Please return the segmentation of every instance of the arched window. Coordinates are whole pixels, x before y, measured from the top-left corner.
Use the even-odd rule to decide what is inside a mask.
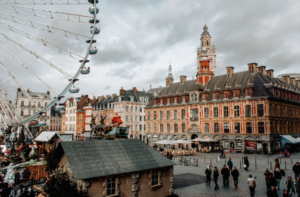
[[[24,116],[24,112],[25,111],[21,110],[21,116]]]
[[[209,40],[207,40],[207,46],[209,46]]]
[[[21,101],[21,106],[24,106],[24,101]]]

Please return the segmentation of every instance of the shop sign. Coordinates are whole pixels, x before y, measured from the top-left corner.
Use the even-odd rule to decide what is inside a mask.
[[[246,149],[255,149],[255,142],[253,141],[245,141]]]

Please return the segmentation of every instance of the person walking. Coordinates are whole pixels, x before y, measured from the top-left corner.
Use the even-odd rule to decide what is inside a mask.
[[[290,197],[288,192],[285,188],[283,191],[283,197]]]
[[[221,174],[223,178],[223,187],[229,187],[228,185],[229,183],[229,179],[228,181],[229,177],[229,174],[230,176],[229,171],[229,170],[226,166],[225,164],[221,171]]]
[[[298,195],[298,197],[300,197],[300,179],[298,176],[297,179],[295,182],[295,189]]]
[[[280,184],[282,177],[281,173],[279,168],[277,168],[274,172],[274,176],[276,180],[277,184],[277,188],[279,192],[280,189]]]
[[[294,183],[290,175],[287,179],[286,183],[287,189],[289,196],[292,196],[292,193],[295,193],[294,187]]]
[[[278,197],[278,194],[275,187],[273,185],[270,190],[267,191],[267,197]]]
[[[219,173],[217,167],[214,167],[213,175],[215,186],[215,190],[218,190],[219,188],[218,184],[217,183],[219,175]]]
[[[14,184],[16,185],[20,183],[20,174],[16,168],[14,170]]]
[[[270,176],[268,180],[268,188],[267,186],[268,190],[272,190],[271,189],[272,186],[276,187],[277,183],[275,178],[274,178],[272,174],[270,174]]]
[[[220,150],[220,158],[223,158],[223,154],[224,152],[222,147]]]
[[[227,163],[227,164],[229,168],[230,174],[232,172],[233,162],[232,163],[231,159],[230,157]]]
[[[210,187],[211,176],[212,172],[210,167],[208,164],[206,171],[205,169],[206,179],[206,186]]]
[[[280,165],[278,159],[275,159],[275,165],[274,169],[279,168],[280,170]]]
[[[231,174],[233,178],[235,187],[233,188],[236,189],[237,188],[238,182],[239,173],[236,167],[234,167],[234,168],[231,173]]]
[[[244,165],[246,166],[243,168],[247,171],[248,171],[249,165],[248,157],[246,155],[244,158]]]
[[[266,170],[264,173],[266,185],[267,189],[268,187],[268,180],[270,176],[271,172],[267,169]]]
[[[295,163],[292,169],[294,173],[295,177],[295,181],[297,178],[298,176],[299,178],[300,168],[299,162],[296,162],[296,165]]]
[[[251,197],[254,197],[255,193],[255,191],[256,183],[254,178],[252,178],[252,175],[249,175],[249,177],[247,181],[249,188]]]

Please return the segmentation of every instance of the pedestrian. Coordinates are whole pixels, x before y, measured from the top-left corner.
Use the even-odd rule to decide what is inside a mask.
[[[220,152],[220,158],[223,158],[223,149],[221,147]]]
[[[244,158],[244,168],[247,172],[248,171],[249,165],[248,157],[246,155]]]
[[[205,169],[206,179],[206,186],[210,187],[211,176],[212,172],[210,167],[208,164],[206,171]]]
[[[275,159],[275,165],[274,169],[279,168],[280,170],[280,165],[278,159]]]
[[[282,177],[281,173],[279,168],[277,168],[274,172],[274,176],[276,180],[277,184],[277,188],[279,192],[280,189],[280,184]]]
[[[14,170],[14,184],[16,185],[20,183],[20,174],[16,168]]]
[[[223,158],[226,158],[226,153],[227,152],[223,151]]]
[[[278,197],[278,194],[274,186],[272,186],[270,190],[267,191],[267,197]]]
[[[235,187],[233,188],[236,189],[237,188],[238,182],[239,173],[236,167],[234,167],[234,168],[231,173],[231,174],[233,178]]]
[[[229,168],[230,174],[232,172],[233,162],[232,163],[231,159],[230,157],[227,163],[227,164]]]
[[[219,175],[219,173],[217,167],[214,167],[213,175],[215,186],[215,190],[218,190],[219,188],[218,184],[217,183]]]
[[[9,166],[10,162],[10,160],[9,162],[7,157],[4,157],[4,161],[2,162],[1,163],[1,167],[3,168]]]
[[[267,186],[268,190],[270,190],[272,186],[276,187],[277,183],[275,178],[274,178],[272,174],[270,174],[270,176],[268,180],[268,188]]]
[[[300,197],[300,179],[298,176],[297,179],[295,182],[295,189],[298,195],[298,197]]]
[[[267,189],[268,187],[268,180],[270,176],[271,173],[270,172],[267,168],[266,171],[264,173],[266,184]]]
[[[286,183],[288,194],[289,192],[289,196],[292,196],[292,193],[295,193],[293,180],[292,179],[290,175],[287,179]]]
[[[225,164],[221,171],[221,174],[223,178],[223,187],[229,187],[228,185],[229,183],[229,179],[228,181],[229,177],[229,174],[230,176],[229,171],[229,170],[226,166]]]
[[[172,160],[173,156],[172,152],[170,150],[169,153],[170,160]]]
[[[29,180],[30,178],[31,173],[27,167],[24,167],[23,170],[24,170],[22,174],[23,176],[23,180]]]
[[[294,173],[295,177],[295,181],[297,178],[298,176],[299,178],[300,168],[299,162],[296,162],[296,164],[294,164],[292,169]]]
[[[249,188],[251,197],[254,197],[256,184],[254,177],[253,179],[251,174],[250,176],[249,174],[249,177],[247,181]]]
[[[283,191],[283,197],[289,197],[288,191],[285,189]]]

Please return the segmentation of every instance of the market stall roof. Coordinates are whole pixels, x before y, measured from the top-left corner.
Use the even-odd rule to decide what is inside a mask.
[[[162,140],[155,142],[155,144],[175,144],[175,141],[169,140]]]
[[[282,135],[280,141],[280,148],[283,149],[284,149],[285,145],[288,144],[300,144],[300,141],[293,137],[289,135]]]
[[[191,141],[207,142],[215,142],[220,141],[215,139],[210,138],[200,139],[202,138],[198,138]]]
[[[54,132],[47,131],[43,131],[35,140],[37,142],[48,142],[54,138],[56,136],[60,137],[60,135],[58,133]]]
[[[60,134],[60,138],[64,141],[73,141],[73,134]]]

